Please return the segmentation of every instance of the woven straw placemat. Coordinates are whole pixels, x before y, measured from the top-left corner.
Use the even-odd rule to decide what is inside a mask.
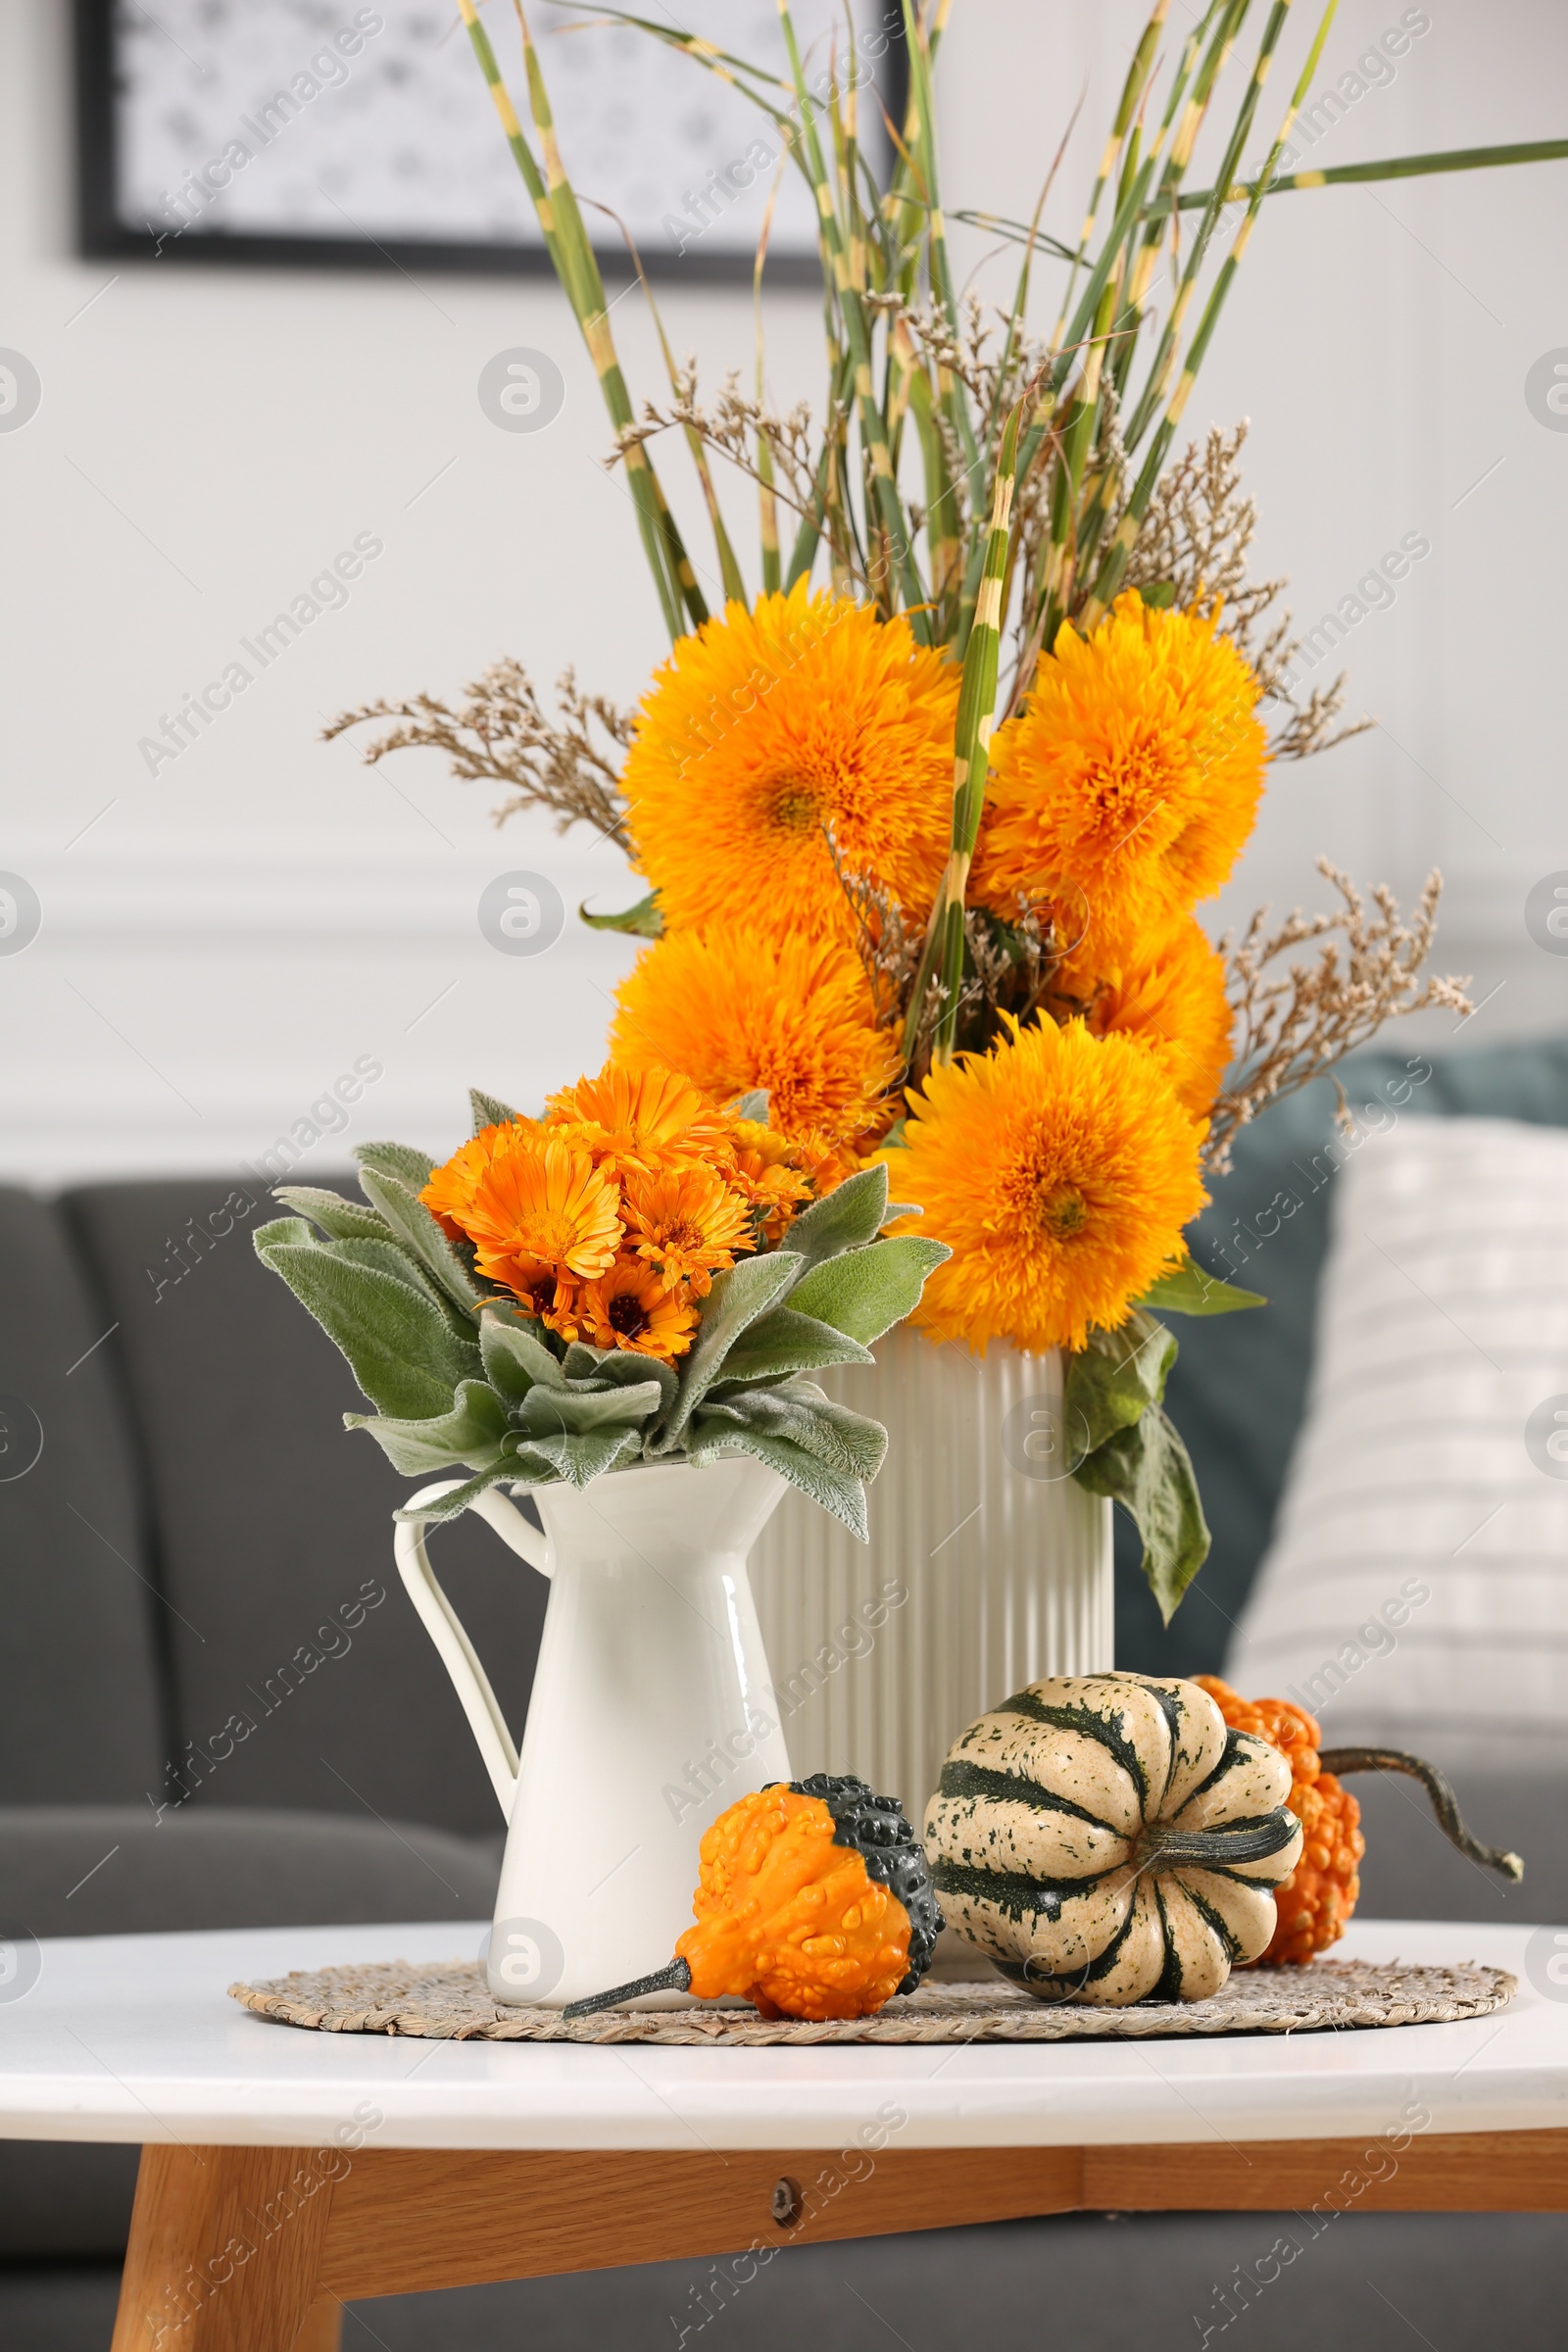
[[[1000,1980],[929,1984],[866,2019],[821,2023],[763,2019],[751,2009],[611,2010],[567,2024],[556,2010],[496,2004],[478,1960],[420,1967],[400,1963],[299,1972],[276,1982],[231,1984],[230,1994],[255,2013],[286,2024],[327,2032],[371,2033],[431,2038],[756,2046],[782,2044],[1027,2041],[1315,2031],[1446,2022],[1485,2015],[1511,1999],[1518,1980],[1502,1970],[1471,1964],[1433,1966],[1320,1960],[1302,1967],[1236,1971],[1218,1995],[1198,2003],[1147,2003],[1124,2009],[1044,2004]]]

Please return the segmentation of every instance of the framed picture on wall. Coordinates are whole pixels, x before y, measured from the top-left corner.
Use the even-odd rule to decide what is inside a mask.
[[[80,247],[91,256],[183,262],[528,272],[549,268],[533,208],[504,138],[454,0],[75,0]],[[530,20],[550,88],[562,149],[606,269],[626,272],[628,231],[650,274],[704,279],[750,276],[769,191],[779,180],[767,253],[770,278],[816,277],[814,209],[802,172],[781,158],[782,129],[743,92],[645,31],[547,0],[535,0]],[[905,67],[900,0],[794,0],[808,86],[821,92],[854,71],[867,159],[880,175],[890,152],[884,117],[901,114]],[[787,71],[775,0],[683,0],[677,17],[654,3],[649,13],[783,75]],[[525,87],[514,17],[496,1],[486,23],[525,122]]]

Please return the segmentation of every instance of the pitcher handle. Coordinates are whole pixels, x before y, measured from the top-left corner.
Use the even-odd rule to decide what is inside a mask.
[[[510,1824],[516,1788],[518,1755],[499,1703],[473,1645],[434,1572],[427,1554],[424,1518],[395,1521],[394,1545],[398,1572],[458,1693],[506,1821]],[[506,1497],[489,1489],[470,1505],[517,1554],[548,1578],[554,1563],[548,1542]],[[414,1494],[406,1507],[416,1513],[421,1504],[433,1503],[466,1482],[455,1479],[436,1482]]]

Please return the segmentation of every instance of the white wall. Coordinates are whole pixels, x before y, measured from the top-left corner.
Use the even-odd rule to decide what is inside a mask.
[[[500,956],[475,927],[478,891],[502,870],[544,870],[567,899],[617,905],[635,887],[614,853],[515,821],[497,837],[483,787],[455,784],[430,754],[365,770],[351,745],[317,740],[323,717],[353,701],[425,686],[446,694],[506,649],[547,682],[568,662],[610,695],[631,702],[662,643],[622,484],[599,468],[607,425],[565,302],[546,283],[84,264],[73,255],[67,10],[0,0],[0,344],[24,351],[44,382],[37,416],[0,441],[6,558],[0,569],[0,864],[35,885],[45,916],[33,945],[0,960],[0,1170],[26,1180],[224,1163],[260,1152],[360,1055],[385,1066],[355,1111],[355,1131],[449,1143],[470,1079],[524,1104],[596,1060],[626,945],[575,927],[537,960]],[[1380,712],[1386,730],[1307,767],[1281,770],[1231,903],[1309,896],[1318,850],[1408,890],[1434,859],[1449,874],[1448,959],[1501,990],[1468,1035],[1561,1025],[1567,966],[1531,946],[1520,919],[1529,884],[1568,861],[1558,709],[1568,442],[1527,414],[1524,371],[1568,335],[1562,273],[1568,165],[1422,185],[1281,197],[1266,215],[1189,420],[1252,416],[1250,475],[1263,511],[1262,563],[1293,573],[1298,613],[1315,618],[1404,530],[1428,534],[1433,554],[1348,647],[1354,704]],[[1089,68],[1094,76],[1057,223],[1069,223],[1136,11],[1054,0],[958,0],[947,62],[947,203],[1023,209]],[[1372,91],[1322,143],[1322,160],[1552,134],[1568,58],[1568,23],[1543,0],[1501,0],[1484,12],[1441,1],[1391,88]],[[324,614],[176,761],[149,775],[137,743],[361,531],[385,542],[342,610]],[[552,352],[567,377],[566,408],[546,433],[505,435],[478,409],[474,379],[495,351],[520,343]],[[664,306],[675,348],[700,352],[710,382],[751,355],[747,294],[672,290]],[[771,371],[782,399],[814,390],[820,332],[814,299],[779,294],[770,307]],[[1346,0],[1320,85],[1401,12],[1391,1]],[[633,295],[614,314],[632,379],[652,386],[657,357]],[[474,138],[495,135],[476,81]],[[343,1163],[342,1139],[318,1147],[317,1165]]]

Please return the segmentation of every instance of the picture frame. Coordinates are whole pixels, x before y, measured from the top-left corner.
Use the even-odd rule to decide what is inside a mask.
[[[131,0],[74,0],[78,249],[89,258],[179,265],[544,275],[551,268],[520,175],[499,133],[460,17],[441,0],[386,0],[363,9],[346,0],[159,0],[156,16]],[[647,33],[549,0],[536,0],[533,25],[573,178],[600,220],[591,231],[604,274],[621,279],[632,273],[631,241],[647,276],[696,282],[750,281],[770,189],[777,182],[766,262],[768,283],[818,282],[814,212],[801,174],[781,165],[780,127],[732,87]],[[899,0],[854,0],[855,63],[866,155],[880,178],[893,151],[886,124],[901,120],[907,80]],[[843,0],[797,0],[810,87],[845,63]],[[774,0],[738,0],[760,26],[736,24],[737,0],[695,0],[681,10],[681,26],[706,32],[709,16],[741,52],[759,27],[778,45]],[[522,104],[520,63],[503,62]]]

